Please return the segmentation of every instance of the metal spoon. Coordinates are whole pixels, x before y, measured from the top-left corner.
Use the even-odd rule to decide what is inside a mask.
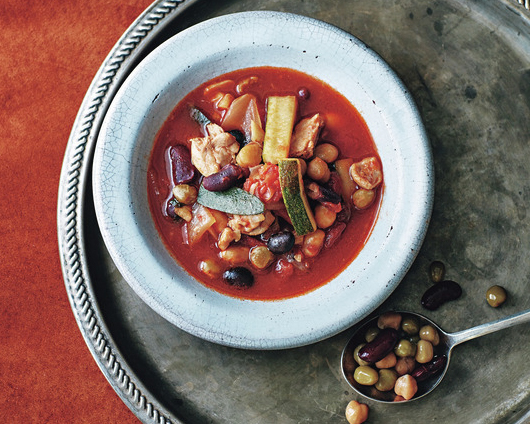
[[[393,390],[385,392],[379,391],[372,386],[364,386],[356,382],[353,377],[352,361],[354,349],[362,343],[366,343],[365,335],[368,329],[376,327],[379,316],[374,317],[361,325],[350,339],[342,353],[341,364],[343,375],[353,389],[361,395],[371,400],[385,403],[401,403],[416,400],[430,393],[441,381],[445,375],[448,368],[453,348],[462,343],[484,335],[524,323],[530,322],[530,309],[504,318],[454,333],[447,333],[431,320],[420,314],[409,312],[397,312],[404,317],[414,317],[420,322],[420,326],[431,325],[439,332],[440,342],[434,349],[435,356],[441,357],[446,356],[445,366],[436,373],[427,379],[418,383],[418,392],[409,400],[401,400],[397,402],[396,395]]]

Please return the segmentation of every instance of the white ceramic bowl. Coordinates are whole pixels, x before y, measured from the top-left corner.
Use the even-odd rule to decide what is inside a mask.
[[[399,284],[412,263],[423,240],[431,214],[433,197],[433,172],[430,148],[421,120],[411,97],[396,75],[381,58],[355,37],[331,25],[302,16],[275,12],[247,12],[224,16],[203,22],[176,35],[158,47],[135,68],[113,100],[101,129],[95,152],[93,178],[95,208],[102,235],[113,260],[125,279],[142,299],[159,314],[185,331],[212,342],[248,349],[279,349],[306,345],[329,337],[358,322],[383,302]],[[293,68],[324,80],[351,101],[366,121],[376,144],[383,165],[385,186],[378,220],[366,245],[351,265],[332,281],[305,295],[278,301],[260,301],[242,300],[219,294],[196,281],[180,267],[166,249],[157,231],[148,206],[146,172],[150,153],[156,134],[173,108],[189,91],[213,77],[236,69],[266,65]]]

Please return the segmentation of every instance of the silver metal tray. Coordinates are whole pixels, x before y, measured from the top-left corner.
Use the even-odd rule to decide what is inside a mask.
[[[429,284],[426,268],[433,259],[445,262],[449,277],[461,283],[465,294],[458,300],[427,314],[449,332],[486,322],[530,307],[528,247],[530,243],[530,165],[530,15],[523,6],[509,0],[486,1],[454,0],[359,1],[355,0],[248,0],[212,1],[186,0],[154,2],[122,36],[98,71],[78,113],[65,153],[58,198],[58,238],[66,289],[81,332],[100,369],[118,394],[143,423],[345,423],[344,410],[349,400],[357,398],[340,375],[340,354],[352,331],[303,348],[278,351],[247,351],[219,346],[190,336],[163,320],[139,300],[119,274],[106,251],[96,223],[91,196],[90,173],[92,154],[106,109],[120,84],[143,56],[168,37],[201,20],[231,12],[262,9],[293,12],[321,19],[352,33],[378,52],[400,76],[417,102],[432,143],[436,172],[436,189],[434,211],[425,242],[411,270],[380,311],[392,308],[422,312],[419,299]],[[530,422],[530,368],[525,358],[530,350],[530,327],[521,326],[457,346],[445,381],[426,399],[406,405],[380,405],[370,403],[370,423],[436,422],[441,423],[521,423]],[[485,290],[494,283],[506,286],[510,299],[499,309],[490,308],[485,301]]]

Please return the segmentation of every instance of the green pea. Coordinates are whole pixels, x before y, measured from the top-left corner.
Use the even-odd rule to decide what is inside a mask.
[[[403,339],[401,339],[397,344],[395,348],[394,349],[396,356],[401,357],[414,356],[416,352],[416,346],[412,344],[409,340]]]
[[[506,291],[502,286],[494,285],[487,290],[486,298],[489,305],[495,308],[501,305],[506,301],[507,295]]]
[[[408,334],[411,335],[417,334],[419,331],[419,324],[418,320],[412,317],[407,317],[403,319],[402,326],[403,331]]]
[[[375,383],[375,388],[380,391],[389,391],[393,389],[398,376],[397,372],[393,369],[380,369],[379,372],[379,377],[377,383]]]
[[[381,330],[377,327],[369,327],[365,334],[365,339],[368,343],[374,340],[377,335],[380,331]]]
[[[369,366],[360,366],[355,369],[354,376],[354,380],[358,383],[362,385],[368,385],[366,386],[374,385],[379,380],[379,375],[377,371],[373,368]]]
[[[367,362],[359,358],[359,350],[363,347],[364,347],[366,343],[361,343],[363,344],[358,345],[354,350],[353,356],[355,360],[360,366],[369,365],[369,362]]]
[[[418,343],[421,339],[419,335],[417,334],[412,336],[408,339],[412,344],[417,345]]]

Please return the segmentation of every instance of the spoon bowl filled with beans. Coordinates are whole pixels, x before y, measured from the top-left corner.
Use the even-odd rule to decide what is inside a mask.
[[[362,396],[374,401],[386,403],[399,403],[417,400],[431,392],[442,380],[447,370],[453,348],[466,341],[519,324],[530,322],[530,309],[498,320],[454,333],[447,333],[435,323],[421,314],[410,312],[387,312],[366,321],[358,327],[344,349],[341,358],[341,366],[344,378],[355,391]]]

